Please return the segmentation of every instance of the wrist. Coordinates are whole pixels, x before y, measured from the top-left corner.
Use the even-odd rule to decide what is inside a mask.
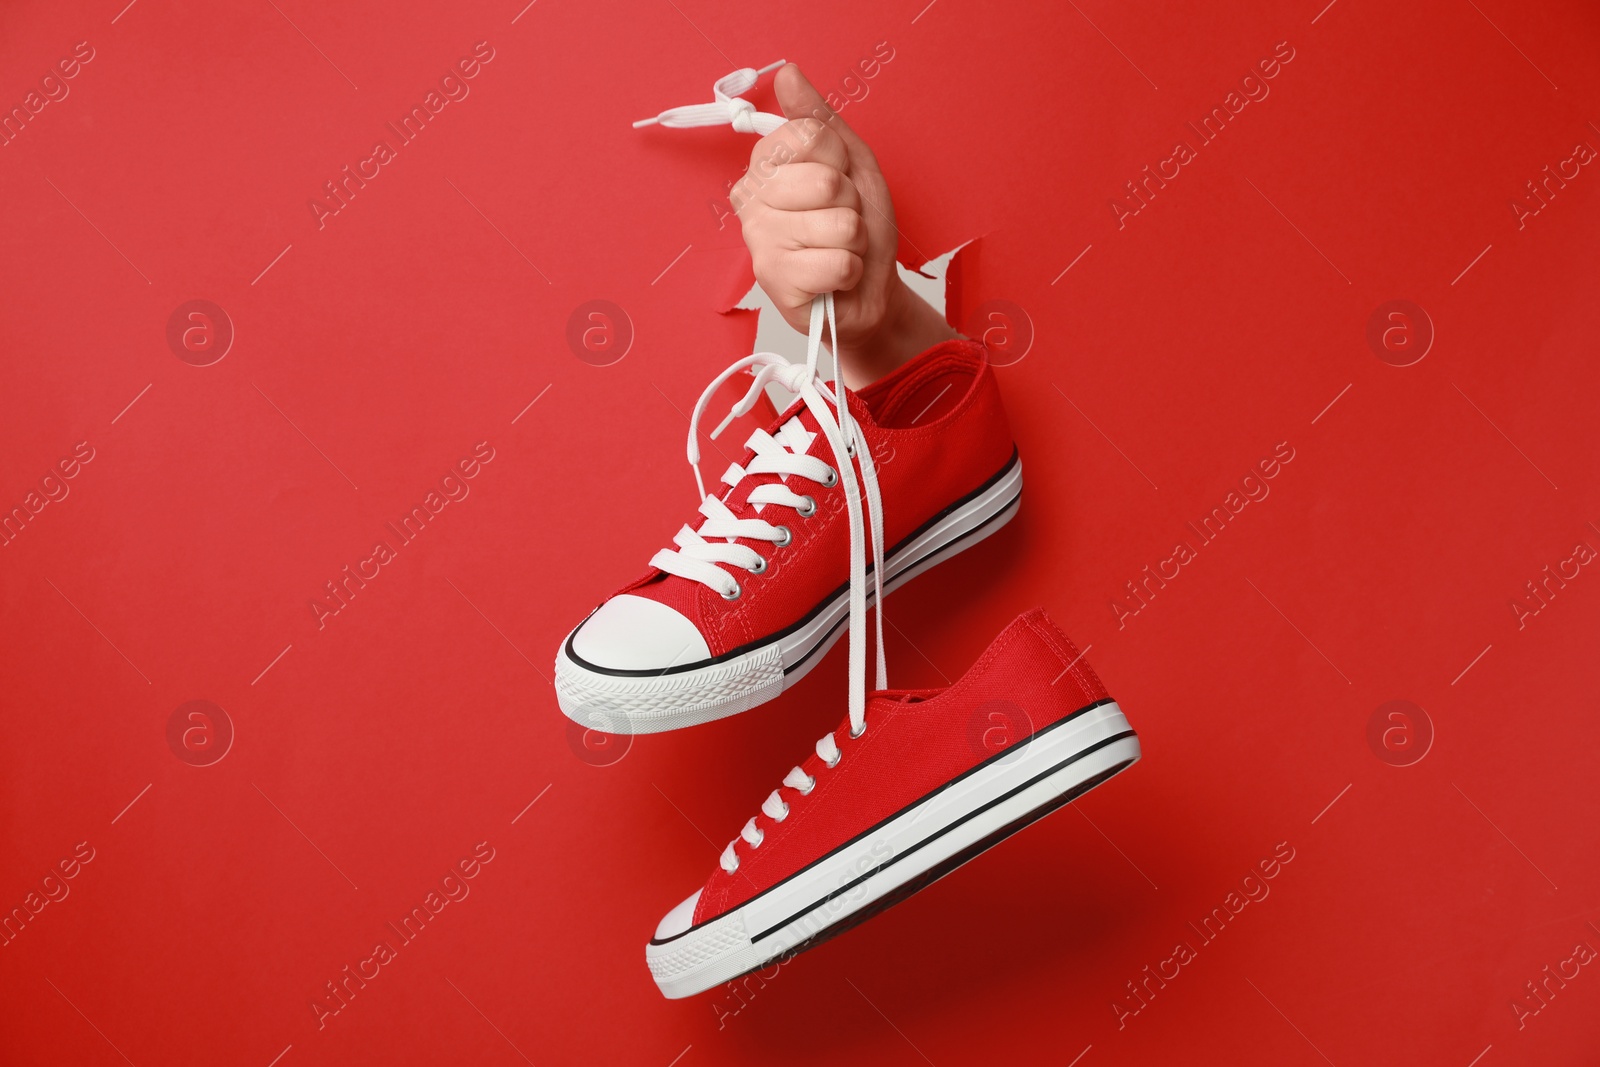
[[[897,278],[888,295],[885,313],[871,333],[841,345],[844,350],[840,363],[848,387],[854,389],[870,384],[938,343],[960,337],[958,333],[947,324],[940,313]]]

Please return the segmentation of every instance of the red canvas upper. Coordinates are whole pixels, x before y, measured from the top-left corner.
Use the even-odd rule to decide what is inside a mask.
[[[982,344],[964,339],[940,343],[863,390],[850,395],[851,410],[876,462],[882,500],[885,552],[949,505],[980,487],[1009,463],[1015,448],[994,375]],[[649,597],[670,606],[697,624],[714,657],[794,624],[847,581],[849,570],[849,525],[842,485],[831,489],[791,476],[791,489],[816,498],[819,508],[809,519],[769,504],[761,518],[790,527],[794,540],[780,549],[765,541],[744,541],[768,559],[768,569],[761,575],[723,565],[744,589],[737,601],[729,601],[701,583],[666,574],[654,568],[617,592]],[[737,518],[756,517],[747,500],[756,486],[778,481],[777,474],[747,475],[724,501]],[[814,416],[799,401],[768,427],[771,433],[796,416],[809,431],[819,433]],[[808,452],[834,466],[835,460],[825,438],[818,433]],[[740,465],[748,463],[753,454],[747,451]],[[700,526],[696,515],[688,525]]]
[[[877,692],[868,701],[865,732],[851,739],[848,720],[834,732],[842,757],[832,769],[813,753],[801,766],[817,783],[808,796],[786,786],[779,793],[792,809],[782,823],[758,813],[756,823],[765,836],[758,848],[736,840],[740,863],[735,873],[716,868],[700,895],[693,921],[698,924],[742,904],[978,764],[1075,711],[1108,697],[1104,686],[1074,646],[1041,609],[1033,609],[1008,625],[964,676],[947,689]]]

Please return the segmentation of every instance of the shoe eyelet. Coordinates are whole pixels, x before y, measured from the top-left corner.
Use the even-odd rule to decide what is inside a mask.
[[[762,557],[758,557],[758,561],[757,566],[746,568],[751,574],[760,575],[765,573],[768,568],[768,561]]]
[[[816,513],[817,507],[817,503],[814,497],[808,495],[803,498],[803,504],[796,508],[798,514],[803,518],[807,518],[811,517]]]
[[[738,870],[740,865],[740,861],[736,854],[736,856],[733,865],[729,868],[724,868],[729,874],[736,873]]]
[[[838,484],[839,476],[837,470],[830,468],[827,480],[820,483],[826,488],[833,488]]]
[[[849,730],[848,734],[851,739],[857,739],[865,733],[866,728],[866,724],[863,722],[859,732],[853,727]]]
[[[776,547],[780,548],[788,546],[792,540],[792,531],[786,526],[781,525],[776,528],[781,533],[781,539],[773,542]]]
[[[789,804],[785,803],[783,806],[782,813],[775,821],[781,822],[787,818],[790,813],[791,809]]]
[[[837,766],[842,758],[842,752],[837,752],[831,761],[825,759],[824,762],[825,766],[831,769]]]
[[[733,591],[731,595],[727,593],[719,591],[719,595],[725,600],[730,601],[738,600],[742,595],[742,587],[736,582]]]

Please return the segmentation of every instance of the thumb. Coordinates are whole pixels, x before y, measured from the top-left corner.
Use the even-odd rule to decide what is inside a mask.
[[[809,117],[814,117],[826,123],[837,118],[824,99],[795,64],[789,63],[780,69],[774,80],[774,87],[778,101],[786,118],[791,120]]]
[[[858,165],[877,170],[875,158],[866,144],[828,105],[823,97],[808,80],[797,65],[789,63],[778,71],[774,84],[777,100],[787,119],[815,118],[836,132],[845,142],[853,172]]]

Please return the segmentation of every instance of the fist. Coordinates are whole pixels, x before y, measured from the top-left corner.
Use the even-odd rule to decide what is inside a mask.
[[[898,236],[888,187],[871,149],[829,107],[797,67],[790,63],[777,72],[774,89],[788,123],[756,143],[747,172],[730,191],[730,201],[740,220],[756,278],[790,326],[804,334],[809,328],[810,303],[817,294],[834,291],[840,346],[846,350],[873,343],[880,329],[892,320],[907,295],[895,267]]]

